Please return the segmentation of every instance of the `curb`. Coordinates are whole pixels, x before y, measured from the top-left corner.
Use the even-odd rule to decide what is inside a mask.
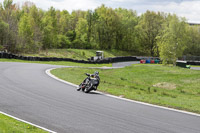
[[[198,114],[194,113],[181,110],[170,108],[165,107],[157,105],[155,105],[147,103],[137,101],[133,100],[120,97],[108,94],[106,94],[102,92],[96,91],[96,92],[105,96],[117,99],[123,100],[129,102],[140,104],[156,108],[158,108],[162,109],[176,112],[185,114],[190,115],[196,116],[200,117],[200,114]],[[55,69],[57,68],[53,68],[49,69],[48,69],[44,72],[46,72],[46,74],[55,79],[66,84],[73,86],[77,88],[79,86],[77,85],[64,80],[60,79],[59,78],[55,76],[50,73],[51,70]]]
[[[45,72],[46,74],[52,78],[53,78],[59,81],[72,86],[77,87],[78,87],[78,85],[68,82],[64,80],[60,79],[57,77],[51,74],[50,71],[55,69],[57,68],[50,68],[52,69],[47,69]]]

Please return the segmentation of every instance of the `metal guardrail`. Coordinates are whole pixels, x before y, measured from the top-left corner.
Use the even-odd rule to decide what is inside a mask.
[[[200,56],[183,56],[182,58],[178,58],[185,61],[200,61]]]

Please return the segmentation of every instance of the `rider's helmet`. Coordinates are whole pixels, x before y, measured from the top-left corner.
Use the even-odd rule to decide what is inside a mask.
[[[96,70],[94,73],[95,76],[98,76],[99,74],[98,70],[97,72]]]

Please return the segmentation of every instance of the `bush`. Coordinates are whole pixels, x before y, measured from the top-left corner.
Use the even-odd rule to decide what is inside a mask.
[[[85,56],[85,52],[83,50],[82,55]]]
[[[4,48],[1,44],[0,47],[0,51],[3,51]]]

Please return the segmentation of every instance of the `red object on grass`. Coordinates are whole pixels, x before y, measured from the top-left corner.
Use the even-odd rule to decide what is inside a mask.
[[[156,62],[153,60],[151,60],[151,64],[154,64]]]
[[[140,60],[140,63],[144,64],[145,62],[146,64],[146,60]]]

